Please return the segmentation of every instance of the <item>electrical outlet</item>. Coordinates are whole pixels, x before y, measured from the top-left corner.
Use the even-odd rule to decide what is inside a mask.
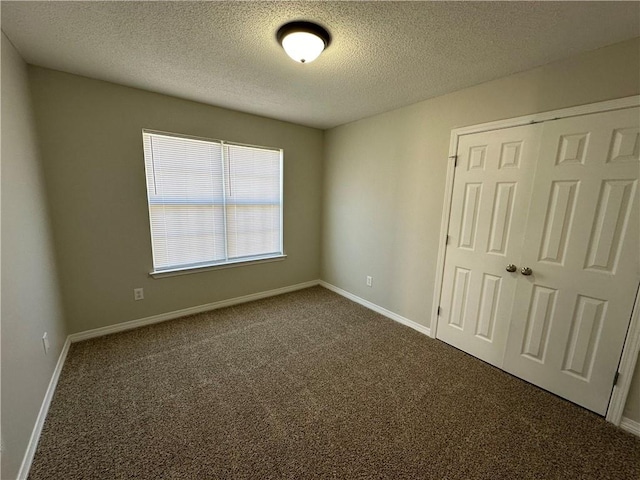
[[[367,276],[366,279],[366,284],[368,287],[372,287],[372,276]]]
[[[48,333],[46,331],[43,335],[42,339],[45,356],[47,354],[50,348],[50,346],[48,337]]]
[[[143,300],[144,298],[144,292],[143,288],[135,288],[134,291],[134,300],[138,301],[139,300]]]

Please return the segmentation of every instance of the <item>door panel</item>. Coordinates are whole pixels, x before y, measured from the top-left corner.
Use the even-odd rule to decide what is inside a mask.
[[[605,414],[627,329],[640,276],[637,185],[640,166],[639,110],[635,108],[545,122],[543,130],[521,260],[522,266],[532,267],[533,275],[518,279],[504,364],[506,370],[600,414]]]
[[[520,351],[522,355],[540,362],[544,361],[551,322],[553,316],[556,309],[557,290],[555,289],[533,284],[531,291],[529,308],[527,314],[524,338]]]
[[[603,180],[597,206],[596,218],[591,233],[585,265],[585,269],[615,274],[617,267],[622,244],[626,238],[626,229],[633,206],[633,200],[635,196],[636,180],[630,179],[620,180]]]
[[[458,160],[452,198],[452,209],[449,233],[450,239],[446,253],[441,310],[437,330],[437,337],[488,362],[498,366],[502,365],[517,274],[505,271],[506,264],[518,262],[524,236],[525,224],[541,130],[540,124],[470,135],[461,137],[458,147]]]

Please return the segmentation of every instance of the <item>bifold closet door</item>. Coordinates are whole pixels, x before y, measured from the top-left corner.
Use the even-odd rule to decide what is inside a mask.
[[[640,165],[639,108],[635,108],[544,122],[521,261],[521,266],[533,270],[530,276],[519,275],[504,366],[505,370],[600,414],[606,413],[640,278],[638,184]]]
[[[461,136],[458,145],[458,164],[456,168],[437,331],[437,338],[603,416],[606,412],[640,280],[640,250],[638,180],[640,169],[640,108],[633,108],[548,121],[538,124]]]
[[[529,201],[542,126],[537,124],[462,136],[458,145],[458,159],[452,196],[452,208],[437,331],[437,338],[501,368],[505,350],[511,310],[519,273],[506,271],[509,264],[519,265]]]

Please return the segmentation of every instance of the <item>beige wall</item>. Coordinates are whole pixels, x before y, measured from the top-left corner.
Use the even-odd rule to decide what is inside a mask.
[[[636,362],[635,372],[633,376],[624,411],[622,416],[640,423],[640,356]]]
[[[318,279],[319,275],[322,141],[322,131],[50,70],[30,66],[30,76],[42,150],[69,329],[76,332]],[[284,149],[284,246],[287,257],[284,261],[156,279],[151,278],[152,260],[141,130],[144,128],[173,132]],[[144,287],[145,300],[134,302],[132,290],[137,287]]]
[[[539,68],[490,82],[332,129],[325,133],[325,162],[324,166],[322,252],[322,279],[418,323],[429,327],[434,287],[450,133],[453,128],[633,95],[640,93],[640,39],[635,39]],[[368,288],[364,282],[367,275],[373,276],[373,288]]]
[[[66,337],[48,212],[30,100],[27,85],[27,66],[5,36],[2,33],[1,48],[1,106],[2,122],[1,145],[1,215],[2,219],[1,242],[2,271],[1,276],[1,373],[2,459],[1,478],[9,479],[16,477],[49,382]],[[48,355],[44,354],[42,339],[44,332],[48,333],[51,346]]]

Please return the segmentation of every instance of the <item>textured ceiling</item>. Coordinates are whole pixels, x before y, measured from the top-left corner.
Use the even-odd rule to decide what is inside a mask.
[[[624,40],[640,35],[640,2],[188,2],[1,2],[2,28],[28,63],[315,127],[328,128]],[[275,32],[284,22],[303,19],[315,21],[329,28],[334,40],[317,61],[303,66],[290,60],[275,40]]]

